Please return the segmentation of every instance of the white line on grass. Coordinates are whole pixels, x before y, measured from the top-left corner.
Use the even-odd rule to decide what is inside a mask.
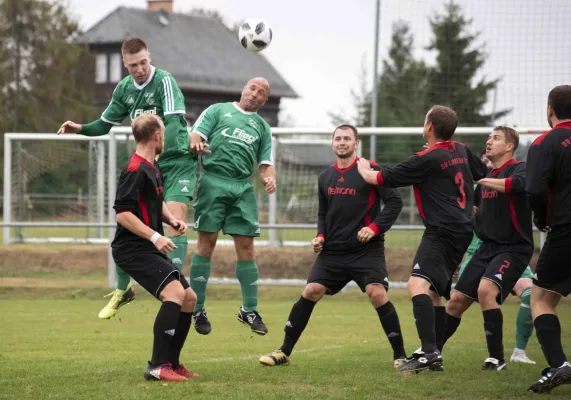
[[[213,358],[201,360],[196,360],[192,361],[192,364],[203,363],[211,363],[232,361],[245,360],[255,359],[260,357],[259,353],[258,355],[253,355],[238,357],[231,357]],[[333,349],[340,349],[345,347],[342,345],[333,345],[329,346],[325,346],[313,348],[299,350],[295,351],[295,354],[302,353],[308,353],[317,351],[321,351]]]

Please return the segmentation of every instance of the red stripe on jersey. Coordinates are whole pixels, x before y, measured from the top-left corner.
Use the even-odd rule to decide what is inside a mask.
[[[415,153],[419,156],[423,156],[428,153],[434,150],[439,148],[446,149],[452,147],[453,150],[455,150],[456,144],[456,142],[450,141],[446,141],[444,142],[440,142],[436,143],[432,146],[431,147],[420,152]]]
[[[145,225],[150,226],[149,223],[149,216],[147,206],[144,199],[143,194],[140,194],[139,201],[139,205],[141,210],[143,221]]]
[[[493,169],[491,173],[492,176],[495,176],[505,168],[510,165],[519,163],[522,161],[518,161],[514,159],[511,159],[509,160],[497,169]]]
[[[343,173],[347,171],[353,167],[357,162],[359,158],[357,156],[354,161],[348,167],[344,168],[340,168],[337,163],[333,164],[334,167],[338,172]]]
[[[553,131],[556,129],[562,129],[571,130],[571,122],[568,121],[557,124],[550,130],[545,132],[540,136],[533,141],[532,145],[540,145],[543,140]]]
[[[508,194],[511,192],[512,188],[512,178],[506,178],[505,181],[505,193]]]
[[[324,241],[325,239],[325,238],[324,234],[319,234],[315,237],[319,238],[320,236]]]
[[[419,190],[417,186],[413,186],[415,198],[416,203],[420,217],[424,220],[425,220],[425,215],[422,206],[420,194]]]
[[[372,229],[375,235],[376,236],[377,236],[381,233],[381,229],[374,223],[372,223],[367,226],[371,229]]]
[[[132,154],[129,164],[127,168],[128,171],[136,171],[140,168],[139,167],[142,162],[147,164],[154,168],[154,165],[148,161],[144,158],[135,153]]]
[[[377,193],[374,187],[370,187],[370,189],[367,208],[367,213],[365,216],[365,226],[369,226],[371,223],[371,218],[370,213],[372,208],[375,203],[377,195]]]
[[[509,205],[512,223],[513,223],[515,229],[519,232],[519,229],[517,221],[517,217],[515,207],[515,197],[510,195],[509,201]]]
[[[382,173],[382,171],[379,171],[377,174],[376,178],[378,186],[379,185],[383,185],[384,183],[384,179]]]

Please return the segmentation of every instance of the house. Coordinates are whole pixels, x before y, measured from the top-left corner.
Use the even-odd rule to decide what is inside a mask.
[[[95,71],[96,101],[102,110],[107,106],[116,85],[128,72],[123,66],[120,49],[123,41],[130,36],[136,36],[145,40],[151,53],[152,64],[171,73],[177,81],[185,97],[187,119],[192,123],[205,108],[214,103],[238,100],[242,89],[247,80],[253,77],[262,76],[271,83],[271,95],[266,104],[258,113],[272,126],[277,126],[281,97],[298,97],[295,92],[273,67],[263,55],[244,50],[237,39],[237,35],[216,19],[173,12],[173,0],[147,0],[147,8],[118,7],[78,38],[77,42],[87,44],[95,57]]]

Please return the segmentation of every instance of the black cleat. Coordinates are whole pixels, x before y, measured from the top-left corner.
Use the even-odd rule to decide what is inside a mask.
[[[481,369],[484,370],[499,371],[503,370],[507,370],[507,365],[505,361],[504,360],[500,360],[493,358],[487,358],[484,365],[483,365]]]
[[[414,352],[412,353],[410,357],[406,358],[406,359],[405,363],[409,363],[413,361],[417,360],[422,357],[424,357],[425,352],[424,354],[421,347]],[[440,361],[440,363],[435,363],[430,365],[429,370],[431,371],[440,372],[444,371],[443,365]]]
[[[443,360],[441,354],[437,351],[429,354],[425,354],[420,357],[416,358],[412,357],[413,359],[399,368],[399,372],[404,375],[409,375],[413,374],[418,373],[425,370],[438,371],[443,371]]]
[[[542,373],[542,377],[536,382],[529,387],[528,390],[535,393],[549,393],[553,389],[558,386],[565,384],[571,384],[571,364],[567,362],[558,368],[548,368],[544,369]]]
[[[241,308],[237,316],[238,320],[243,323],[250,326],[251,330],[256,334],[263,335],[267,334],[268,330],[266,326],[263,322],[261,317],[257,311],[252,311],[246,312]]]
[[[196,312],[195,312],[193,316],[195,329],[198,333],[202,335],[206,335],[210,333],[212,328],[209,320],[208,319],[207,314],[204,308]]]

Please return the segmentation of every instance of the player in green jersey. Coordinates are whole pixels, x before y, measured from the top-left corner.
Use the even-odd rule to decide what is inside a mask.
[[[207,284],[211,269],[211,259],[220,230],[233,237],[237,256],[236,273],[242,289],[243,304],[238,314],[239,321],[250,326],[254,333],[265,335],[268,331],[257,310],[258,300],[258,269],[254,256],[254,238],[260,235],[256,194],[252,183],[248,180],[254,173],[254,165],[259,165],[259,175],[267,193],[275,193],[276,182],[271,150],[271,133],[269,125],[257,114],[258,109],[265,104],[270,93],[269,83],[264,78],[254,78],[247,82],[243,89],[239,102],[213,104],[203,111],[193,126],[191,136],[191,151],[201,155],[204,174],[199,181],[194,205],[195,217],[194,229],[198,232],[197,250],[191,258],[191,287],[197,294],[198,299],[195,311],[195,328],[199,334],[208,334],[212,329],[204,308]]]
[[[57,133],[73,133],[89,136],[99,136],[109,133],[112,126],[121,124],[128,115],[132,120],[143,114],[155,114],[163,120],[165,127],[165,148],[157,162],[163,178],[165,201],[172,214],[179,220],[186,220],[188,207],[193,196],[196,179],[196,156],[190,152],[190,142],[185,114],[185,105],[183,95],[172,75],[166,71],[154,67],[151,63],[151,57],[145,42],[138,38],[128,38],[122,45],[123,64],[130,74],[116,86],[110,103],[100,118],[90,123],[81,125],[71,121],[64,122]],[[130,276],[116,266],[118,277],[117,289],[111,293],[112,297],[108,304],[100,311],[99,318],[106,319],[113,317],[121,306],[127,304],[134,299],[134,292],[130,284]],[[169,256],[178,269],[182,271],[188,244],[186,235],[180,235],[174,230],[167,226],[167,234],[177,247]]]

